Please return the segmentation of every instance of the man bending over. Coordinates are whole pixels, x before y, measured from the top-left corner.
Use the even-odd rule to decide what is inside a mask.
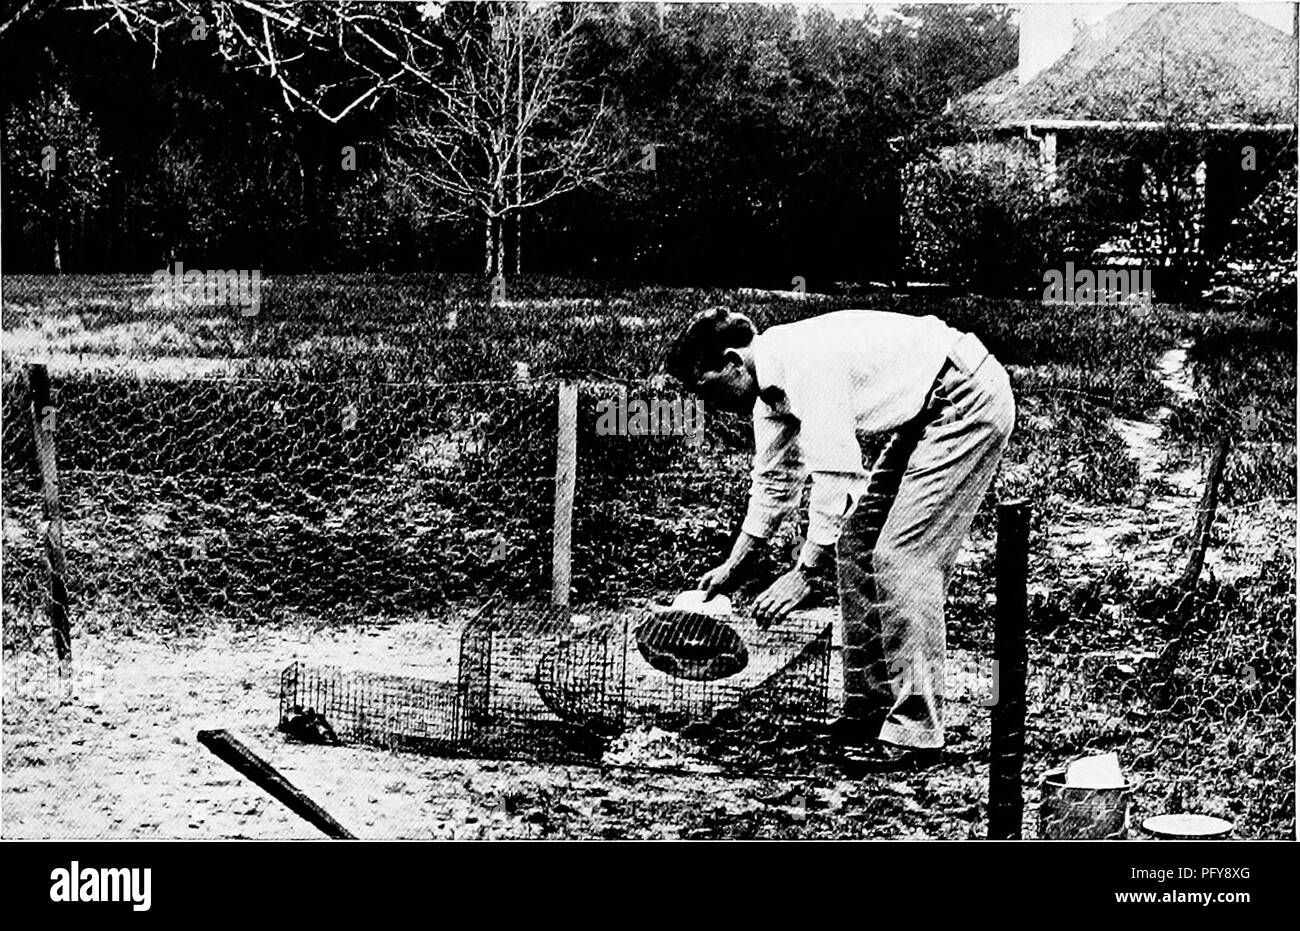
[[[834,562],[843,624],[844,706],[833,730],[845,748],[891,767],[930,765],[943,745],[942,679],[946,642],[944,602],[956,556],[993,477],[1014,424],[1015,408],[1007,373],[975,336],[957,331],[935,318],[865,310],[845,310],[769,328],[760,335],[748,317],[715,307],[695,316],[668,350],[666,370],[707,403],[752,416],[755,450],[748,510],[728,559],[698,581],[708,596],[731,589],[751,552],[798,506],[806,477],[812,480],[806,541],[794,565],[757,598],[753,611],[761,624],[778,622],[810,595],[809,578]],[[868,478],[857,434],[894,433]]]

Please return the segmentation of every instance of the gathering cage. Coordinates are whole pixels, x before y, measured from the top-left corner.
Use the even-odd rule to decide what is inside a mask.
[[[576,622],[568,608],[553,606],[499,606],[483,611],[460,630],[458,672],[454,682],[292,663],[280,678],[280,727],[298,737],[291,725],[306,716],[323,721],[340,743],[436,755],[584,762],[597,762],[613,740],[633,728],[651,726],[673,731],[727,733],[740,740],[806,729],[824,722],[828,710],[832,625],[823,618],[796,615],[765,630],[746,617],[730,617],[726,625],[743,644],[743,656],[716,678],[695,678],[697,671],[656,667],[654,651],[643,644],[654,614],[611,613]]]

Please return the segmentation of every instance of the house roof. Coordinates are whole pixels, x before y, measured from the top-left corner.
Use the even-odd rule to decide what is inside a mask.
[[[1230,3],[1138,4],[1123,6],[1082,36],[1072,50],[1024,84],[1020,86],[1015,68],[962,98],[960,104],[975,120],[1009,126],[1027,123],[1097,121],[1135,123],[1246,124],[1254,126],[1291,124],[1295,122],[1296,94],[1293,77],[1297,53],[1292,37],[1245,14]]]

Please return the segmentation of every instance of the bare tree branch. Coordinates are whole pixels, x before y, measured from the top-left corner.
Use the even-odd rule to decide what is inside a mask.
[[[471,22],[457,40],[442,107],[416,109],[397,127],[398,155],[414,195],[428,215],[447,220],[475,220],[487,229],[485,266],[501,272],[502,222],[585,186],[602,182],[621,158],[609,143],[612,112],[603,95],[573,74],[572,63],[582,40],[584,18],[553,5],[530,9],[522,4],[493,4],[488,22]]]
[[[277,82],[290,110],[302,107],[335,124],[384,92],[417,93],[437,99],[444,93],[436,75],[443,56],[438,19],[444,4],[369,3],[358,0],[216,0],[80,0],[72,9],[105,16],[101,29],[113,24],[134,38],[151,43],[156,53],[164,33],[202,27],[217,34],[216,52],[234,65],[266,69],[267,76]],[[343,71],[343,78],[323,83],[319,76]]]

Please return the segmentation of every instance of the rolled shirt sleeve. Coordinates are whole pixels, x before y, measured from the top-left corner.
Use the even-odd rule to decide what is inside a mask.
[[[809,528],[806,543],[822,547],[832,547],[838,542],[846,517],[866,488],[865,476],[841,473],[819,473],[813,472],[813,488],[809,508]],[[805,554],[808,562],[812,562],[812,554],[806,547]]]
[[[774,533],[788,514],[797,507],[806,477],[803,457],[798,438],[799,425],[791,416],[779,414],[761,400],[755,406],[753,417],[755,445],[748,510],[741,528],[746,534],[765,540]]]
[[[809,504],[808,543],[823,547],[833,546],[838,540],[846,516],[865,488],[866,476],[861,463],[861,453],[851,421],[846,424],[817,423],[810,428],[792,416],[778,414],[762,402],[756,405],[753,420],[755,447],[748,510],[741,530],[760,539],[768,539],[799,504],[803,487],[811,471],[813,486]],[[823,468],[813,468],[804,451],[808,438],[816,444],[816,460]]]

